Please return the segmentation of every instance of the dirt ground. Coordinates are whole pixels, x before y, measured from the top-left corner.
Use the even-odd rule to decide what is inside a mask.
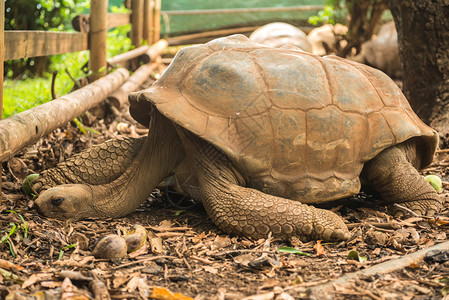
[[[434,251],[400,266],[399,259],[446,241],[449,233],[449,210],[444,210],[438,218],[413,217],[405,220],[395,219],[388,215],[384,207],[375,204],[376,196],[363,193],[349,199],[333,203],[328,207],[342,216],[351,230],[351,240],[339,243],[301,242],[295,239],[285,242],[274,239],[253,240],[224,234],[209,219],[200,205],[185,209],[175,208],[167,203],[167,194],[171,199],[175,196],[164,188],[158,190],[134,213],[124,218],[104,220],[91,219],[73,223],[43,218],[33,209],[33,200],[21,191],[22,180],[29,174],[37,173],[92,145],[120,136],[143,136],[147,131],[138,126],[125,114],[108,114],[107,119],[99,121],[90,115],[83,116],[84,125],[101,133],[97,134],[89,131],[84,135],[73,123],[57,130],[3,164],[2,185],[3,197],[0,204],[0,299],[7,299],[162,299],[345,299],[442,299],[449,291],[449,249]],[[140,249],[121,259],[98,259],[91,254],[100,237],[110,234],[122,235],[140,224],[148,231],[148,242]],[[449,151],[439,150],[435,161],[424,173],[440,174],[443,178],[444,188],[441,197],[448,200],[449,192]],[[346,274],[373,270],[377,265],[382,269],[333,284],[335,280]],[[281,251],[283,247],[292,247],[302,252],[296,254]]]

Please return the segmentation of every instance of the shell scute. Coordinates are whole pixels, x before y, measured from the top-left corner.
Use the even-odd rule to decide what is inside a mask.
[[[298,55],[298,51],[285,50],[280,53],[276,48],[271,51],[264,49],[259,49],[252,52],[257,61],[260,71],[263,75],[266,85],[266,89],[273,104],[279,108],[304,110],[324,107],[332,103],[326,82],[326,75],[319,61],[314,57],[310,55]],[[310,78],[316,78],[311,82]]]

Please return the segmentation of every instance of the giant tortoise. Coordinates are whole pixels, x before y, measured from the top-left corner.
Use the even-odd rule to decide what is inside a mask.
[[[273,22],[275,23],[270,23],[256,29],[249,37],[249,39],[257,43],[273,47],[281,47],[285,45],[296,46],[303,50],[308,52],[312,52],[312,47],[308,40],[307,35],[300,29],[294,26],[287,23],[279,22]]]
[[[399,216],[409,210],[429,216],[439,212],[442,205],[436,192],[417,171],[431,163],[438,141],[438,135],[418,118],[397,86],[383,73],[373,68],[333,56],[320,57],[292,48],[275,48],[258,45],[242,35],[234,35],[180,50],[164,74],[149,88],[130,95],[130,113],[139,122],[149,127],[148,138],[112,140],[81,153],[72,159],[42,173],[34,183],[35,190],[43,191],[36,201],[37,210],[45,216],[72,219],[91,217],[121,217],[133,212],[149,195],[162,179],[174,174],[184,191],[202,203],[213,222],[225,232],[255,238],[266,237],[269,232],[280,238],[298,237],[302,240],[343,240],[349,237],[347,226],[336,213],[312,205],[351,196],[359,192],[362,181],[377,190],[388,205],[399,203],[407,209],[394,212]]]
[[[371,66],[381,70],[391,77],[394,78],[402,78],[402,66],[399,54],[398,39],[394,21],[390,21],[380,27],[379,31],[376,37],[363,44],[361,52],[364,57],[365,63]]]

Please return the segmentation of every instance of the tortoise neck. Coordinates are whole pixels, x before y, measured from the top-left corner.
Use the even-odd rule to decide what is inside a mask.
[[[175,167],[180,163],[184,156],[184,151],[180,140],[172,123],[158,113],[152,115],[152,120],[148,137],[140,150],[130,165],[120,177],[113,181],[104,185],[92,186],[93,200],[92,206],[98,216],[103,217],[119,217],[134,212],[164,178],[172,174]]]

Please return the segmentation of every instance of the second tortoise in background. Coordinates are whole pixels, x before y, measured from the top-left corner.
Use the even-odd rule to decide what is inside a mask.
[[[303,31],[296,27],[292,25],[286,23],[278,22],[267,24],[257,29],[250,35],[249,39],[257,43],[273,47],[280,47],[284,46],[291,45],[295,46],[307,52],[312,52],[312,47],[307,38],[307,35]]]

